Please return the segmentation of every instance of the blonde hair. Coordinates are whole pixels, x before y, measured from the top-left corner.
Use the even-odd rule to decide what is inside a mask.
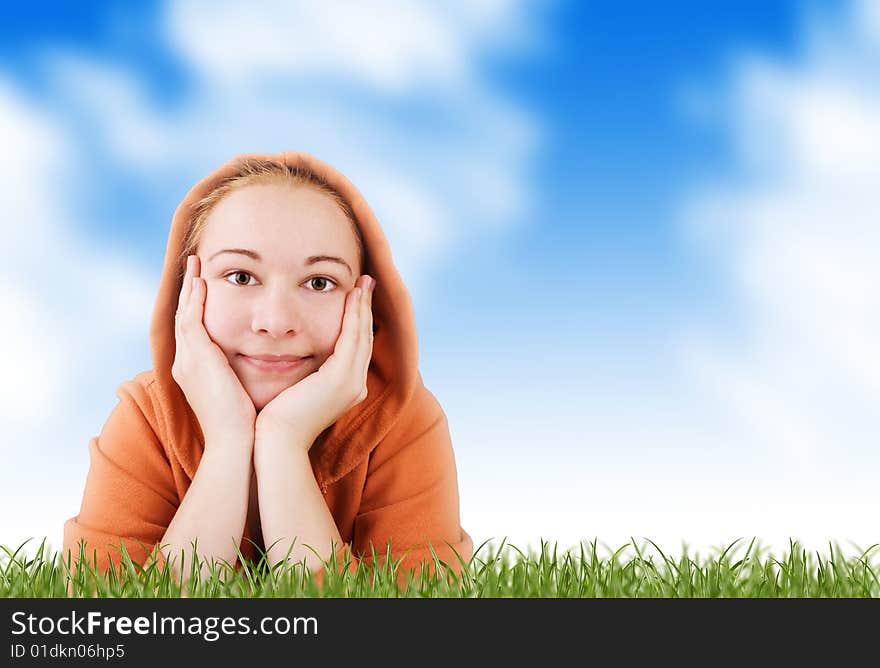
[[[185,272],[186,259],[189,255],[197,253],[199,242],[206,227],[209,215],[221,200],[230,193],[249,185],[273,183],[309,187],[331,198],[342,211],[348,220],[354,233],[358,249],[358,257],[363,274],[366,260],[363,239],[353,211],[350,205],[332,185],[305,165],[289,165],[269,159],[257,158],[243,158],[236,163],[237,169],[232,175],[225,178],[210,192],[192,205],[184,234],[182,251],[178,259],[178,270],[181,280]]]

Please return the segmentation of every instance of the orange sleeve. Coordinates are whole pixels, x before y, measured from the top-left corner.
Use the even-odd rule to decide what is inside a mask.
[[[132,560],[142,566],[156,544],[160,542],[179,505],[171,468],[167,455],[147,416],[152,416],[152,404],[146,389],[132,380],[121,385],[117,391],[120,401],[113,410],[100,434],[89,442],[90,464],[79,514],[64,523],[62,556],[75,572],[80,553],[80,541],[85,541],[86,562],[94,568],[96,562],[100,573],[123,562],[119,542],[124,546]],[[156,552],[160,567],[164,559],[162,552]]]
[[[390,540],[392,564],[402,559],[398,568],[398,582],[401,587],[406,585],[408,570],[417,581],[422,563],[431,576],[436,572],[434,555],[459,577],[472,556],[473,541],[460,525],[459,498],[456,467],[446,416],[435,401],[432,422],[426,427],[393,429],[371,454],[361,506],[355,519],[352,544],[342,544],[335,554],[340,573],[348,551],[349,571],[355,572],[359,561],[372,564],[374,547],[380,568],[386,568],[387,549]],[[323,582],[325,571],[323,567],[317,572],[319,582]]]

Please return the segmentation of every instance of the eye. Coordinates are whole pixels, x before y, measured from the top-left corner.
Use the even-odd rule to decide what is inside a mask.
[[[248,285],[248,282],[242,283],[237,280],[237,278],[243,276],[253,278],[248,272],[242,271],[234,271],[225,275],[224,278],[235,277],[233,280],[233,284],[239,286],[244,287]]]
[[[318,282],[318,285],[324,285],[328,282],[335,286],[336,282],[328,277],[321,276],[317,276],[311,278],[307,280],[307,283],[314,281]],[[320,289],[320,288],[315,291],[320,292],[328,292],[331,290]]]

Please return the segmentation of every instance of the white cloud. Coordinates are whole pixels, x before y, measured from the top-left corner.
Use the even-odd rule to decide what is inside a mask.
[[[536,37],[522,10],[525,4],[512,0],[432,3],[392,0],[365,3],[343,0],[320,2],[271,0],[244,5],[230,0],[219,2],[170,2],[163,18],[170,40],[180,55],[197,71],[200,78],[212,86],[239,86],[248,81],[298,77],[338,77],[337,82],[361,83],[394,94],[416,87],[459,86],[463,80],[475,75],[473,70],[481,51],[491,45],[535,43]]]
[[[73,192],[83,164],[76,156],[63,123],[36,103],[19,94],[13,85],[0,75],[0,118],[6,159],[0,165],[0,216],[9,251],[0,270],[0,308],[4,322],[0,416],[4,437],[0,442],[0,483],[6,508],[25,500],[30,512],[4,518],[2,542],[16,546],[32,535],[47,536],[54,547],[60,547],[61,521],[76,512],[85,469],[72,476],[70,462],[82,464],[87,442],[101,427],[91,421],[116,402],[112,394],[93,397],[89,392],[98,387],[111,388],[122,379],[112,379],[104,360],[128,357],[148,327],[153,298],[153,282],[137,269],[137,262],[129,256],[83,237],[68,209],[72,208],[68,193]]]
[[[690,338],[685,356],[697,374],[743,423],[742,442],[752,444],[751,456],[769,455],[779,468],[782,486],[795,475],[807,476],[819,485],[834,480],[867,481],[880,463],[880,424],[876,419],[880,398],[880,231],[878,184],[880,180],[880,78],[875,74],[880,37],[871,3],[852,5],[851,12],[824,24],[814,15],[806,24],[804,52],[796,63],[784,65],[752,53],[740,59],[727,93],[732,104],[731,129],[742,167],[738,178],[697,188],[686,203],[686,230],[731,282],[739,301],[744,329],[735,340],[718,331],[714,343],[706,336]],[[875,28],[866,30],[864,18],[873,12]]]
[[[0,111],[7,159],[0,166],[0,198],[5,237],[10,251],[1,268],[0,308],[6,322],[2,368],[5,381],[0,406],[4,425],[34,426],[45,423],[49,407],[64,408],[73,383],[72,374],[79,364],[89,369],[83,355],[108,349],[117,336],[131,335],[133,329],[147,325],[153,298],[145,299],[148,281],[135,270],[132,258],[114,258],[108,250],[78,236],[76,224],[66,209],[65,195],[76,181],[77,160],[62,125],[29,100],[17,95],[12,85],[0,77]],[[1,454],[7,459],[28,450],[22,444],[5,441]],[[96,320],[110,325],[103,331],[94,329]]]
[[[9,84],[0,78],[0,139],[7,157],[0,165],[0,199],[3,203],[4,237],[11,252],[1,269],[0,308],[5,321],[4,352],[0,366],[4,380],[2,392],[2,424],[9,429],[14,424],[33,424],[43,419],[44,403],[57,399],[60,387],[59,372],[63,356],[51,342],[51,333],[58,330],[58,321],[39,307],[40,297],[29,285],[26,272],[52,272],[48,263],[37,262],[42,246],[51,242],[52,221],[60,212],[53,199],[43,186],[53,172],[53,163],[63,152],[64,146],[56,129],[34,109],[20,102]],[[4,450],[13,447],[13,443],[6,440]],[[30,259],[32,263],[21,263],[22,258]]]
[[[75,54],[48,48],[42,55],[41,59],[51,80],[53,96],[63,102],[65,112],[78,111],[96,122],[93,128],[97,135],[94,139],[102,149],[126,165],[160,165],[167,161],[169,141],[174,139],[173,130],[152,102],[148,92],[136,74],[114,63],[90,58],[82,54]]]

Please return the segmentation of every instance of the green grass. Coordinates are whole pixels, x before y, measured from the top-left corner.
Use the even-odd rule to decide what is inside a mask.
[[[243,561],[244,567],[238,573],[228,563],[211,563],[209,576],[202,578],[194,562],[181,570],[190,574],[183,584],[173,578],[171,568],[160,568],[154,563],[140,567],[123,551],[121,566],[100,576],[80,548],[81,559],[74,570],[56,554],[45,550],[45,538],[32,558],[21,555],[23,544],[15,551],[0,545],[0,597],[65,598],[70,585],[74,597],[295,597],[423,597],[448,598],[469,597],[730,598],[853,598],[880,598],[880,569],[869,560],[880,544],[875,544],[855,556],[845,557],[837,544],[829,544],[829,555],[808,553],[790,539],[790,550],[779,559],[767,554],[754,537],[741,557],[736,555],[746,545],[740,538],[710,558],[688,557],[686,545],[678,558],[669,557],[649,538],[640,548],[633,539],[602,559],[598,553],[595,540],[563,551],[541,540],[540,549],[525,552],[503,540],[497,549],[487,540],[467,563],[459,557],[464,572],[459,576],[434,556],[435,573],[408,572],[405,586],[398,587],[395,564],[385,552],[386,569],[376,569],[362,562],[356,573],[340,572],[334,558],[324,564],[330,569],[320,588],[303,563],[270,568],[263,552],[258,562]],[[634,553],[624,556],[631,547]]]

